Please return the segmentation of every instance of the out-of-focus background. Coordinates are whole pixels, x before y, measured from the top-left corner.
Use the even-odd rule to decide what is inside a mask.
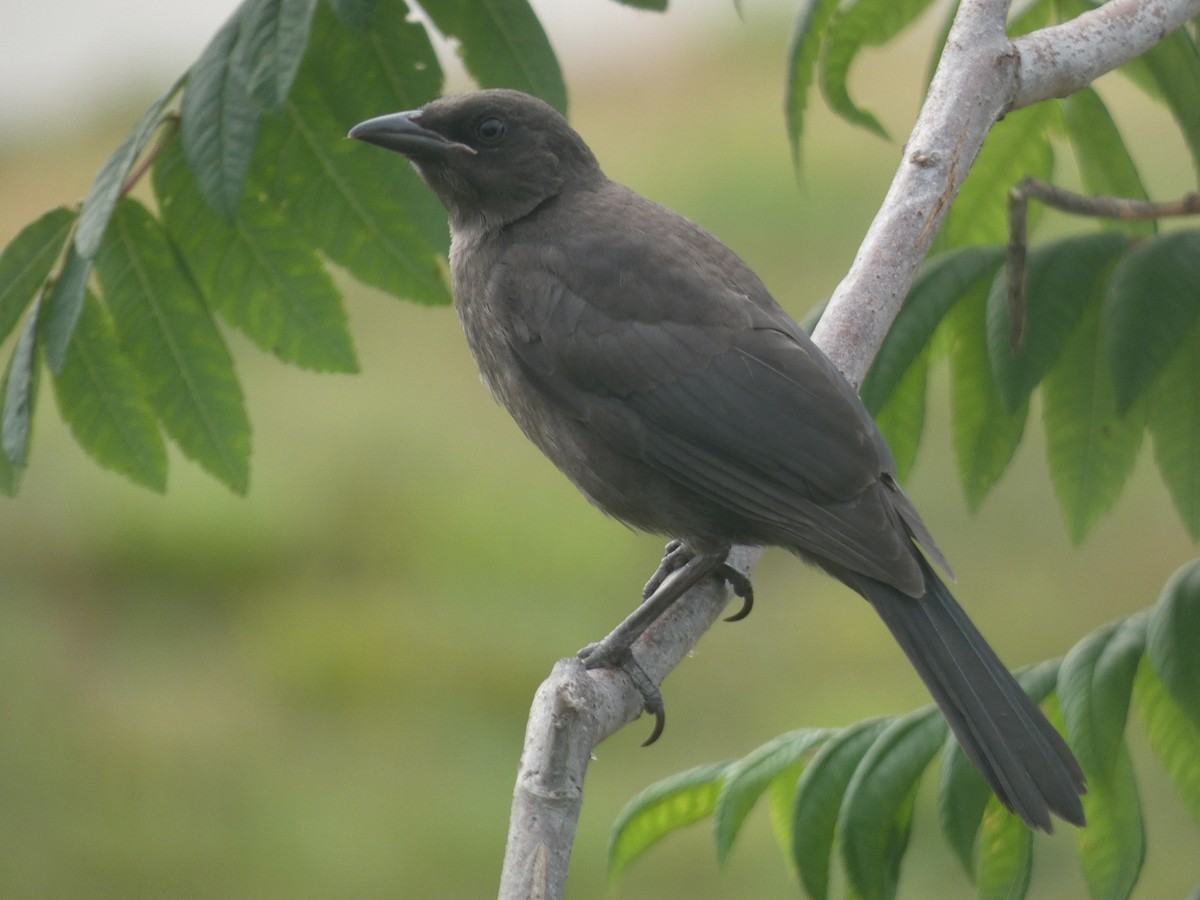
[[[167,496],[155,496],[95,467],[68,437],[44,384],[32,458],[18,498],[0,502],[0,892],[7,898],[92,897],[166,898],[485,897],[494,894],[528,699],[555,659],[600,636],[629,610],[661,551],[660,539],[633,534],[598,515],[527,444],[479,384],[451,310],[422,308],[344,283],[363,373],[354,377],[316,376],[280,365],[229,331],[255,432],[251,494],[239,500],[175,454]],[[814,113],[800,185],[792,173],[781,113],[790,4],[745,2],[742,20],[728,0],[681,3],[665,18],[596,0],[567,4],[537,2],[567,72],[574,121],[612,176],[698,220],[740,251],[797,318],[834,288],[885,189],[901,149]],[[716,627],[665,685],[671,724],[656,747],[640,750],[645,721],[601,745],[591,769],[568,897],[784,897],[796,894],[760,811],[721,871],[703,825],[656,848],[609,892],[603,868],[608,829],[621,806],[645,784],[692,765],[740,755],[780,732],[804,725],[838,725],[927,703],[922,687],[865,604],[781,552],[769,553],[755,573],[759,602],[747,622]],[[1194,554],[1145,453],[1129,489],[1080,550],[1065,539],[1044,465],[1036,413],[1015,465],[976,516],[965,512],[950,453],[945,384],[935,382],[930,427],[908,488],[956,568],[962,602],[1010,665],[1060,655],[1092,627],[1151,603],[1167,576]],[[164,4],[140,0],[51,0],[8,6],[0,32],[0,243],[46,208],[76,199],[143,109],[197,54],[234,4]],[[1140,897],[1184,897],[1198,882],[1197,831],[1133,728],[1151,851]],[[928,39],[920,34],[860,65],[855,88],[902,141],[917,106]],[[1152,194],[1173,197],[1189,187],[1189,169],[1162,114],[1138,96],[1115,93]],[[901,897],[962,897],[969,885],[937,835],[933,775],[924,786]],[[1033,897],[1085,897],[1067,828],[1038,844]]]

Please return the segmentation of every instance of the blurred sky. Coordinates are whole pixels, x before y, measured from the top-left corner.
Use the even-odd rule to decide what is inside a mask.
[[[236,0],[211,0],[201,3],[153,0],[0,0],[0,142],[26,131],[49,126],[60,131],[87,124],[92,112],[114,96],[143,94],[156,97],[200,52],[209,38],[237,5]],[[656,52],[710,24],[737,21],[733,0],[690,0],[675,3],[666,15],[631,9],[611,0],[533,0],[533,4],[562,60],[569,60],[568,85],[572,73],[599,65],[610,67]],[[639,20],[636,28],[627,27],[635,16]]]

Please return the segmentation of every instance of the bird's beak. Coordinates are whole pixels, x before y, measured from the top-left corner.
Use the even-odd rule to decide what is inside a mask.
[[[421,158],[442,157],[453,151],[465,151],[472,155],[477,152],[467,145],[452,141],[435,131],[423,127],[417,124],[422,110],[414,110],[375,117],[354,126],[349,132],[349,137],[379,146],[409,157]]]

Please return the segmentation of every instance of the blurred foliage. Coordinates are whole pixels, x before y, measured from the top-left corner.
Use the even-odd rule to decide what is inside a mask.
[[[82,206],[61,207],[20,231],[22,204],[9,207],[0,259],[0,322],[9,343],[0,479],[11,493],[36,430],[41,468],[3,519],[6,896],[471,896],[492,891],[527,701],[553,654],[569,652],[616,621],[629,589],[652,563],[654,544],[623,533],[584,510],[483,399],[451,316],[385,305],[343,276],[417,301],[446,301],[443,218],[424,188],[401,167],[341,138],[355,120],[396,108],[412,108],[440,91],[442,72],[420,23],[409,22],[402,4],[248,2],[103,166]],[[817,110],[802,110],[809,138],[803,213],[790,190],[782,128],[771,140],[782,101],[761,89],[778,76],[779,23],[660,65],[653,98],[643,69],[578,83],[593,100],[572,112],[610,173],[720,231],[776,289],[782,300],[811,302],[835,282],[888,177],[895,149],[865,147]],[[1061,649],[1088,627],[1145,602],[1149,587],[1187,549],[1142,466],[1118,526],[1097,525],[1085,553],[1068,555],[1050,519],[1038,467],[983,423],[969,437],[994,448],[986,466],[957,465],[974,507],[1007,471],[1005,490],[967,528],[941,474],[953,466],[929,440],[909,481],[962,572],[972,570],[973,616],[1029,659]],[[671,684],[674,734],[667,737],[695,759],[726,755],[783,721],[845,722],[913,703],[920,694],[863,627],[859,607],[808,602],[723,633]],[[734,839],[754,798],[740,791],[719,816],[721,879],[687,838],[663,846],[623,878],[618,893],[672,897],[782,894],[793,889],[766,849]],[[940,404],[926,398],[931,361],[967,346],[985,356],[992,327],[990,248],[979,248],[975,278],[957,275],[975,298],[941,295],[969,332],[930,327],[879,410],[888,433],[911,426],[913,408],[933,434],[947,434]],[[469,72],[481,83],[525,87],[563,104],[566,90],[537,23],[521,1],[491,5],[515,39],[480,48],[453,9],[426,11],[442,31],[457,35]],[[661,773],[665,759],[614,743],[593,768],[570,896],[599,896],[602,839],[622,797]],[[38,384],[46,369],[63,419],[96,460],[161,491],[177,447],[235,490],[246,490],[252,420],[259,471],[245,500],[219,496],[185,469],[174,469],[170,503],[83,473],[53,420],[37,412]],[[1144,664],[1133,687],[1155,748],[1176,783],[1194,784],[1195,735]],[[991,806],[979,827],[978,885],[1020,883],[1032,851]],[[928,821],[919,802],[890,820],[909,842],[903,891],[946,893],[945,862],[927,841]],[[1195,829],[1177,807],[1193,793],[1141,775],[1157,855],[1194,844]],[[129,263],[154,263],[171,302],[162,332],[141,332],[122,280]],[[893,132],[904,127],[895,63],[870,59],[856,44],[838,76],[869,85]],[[1044,842],[1033,892],[1061,898],[1084,890],[1058,841]],[[21,198],[54,165],[40,196],[59,203],[68,167],[44,150],[15,170],[5,197]],[[1133,68],[1135,84],[1148,85],[1188,63],[1177,40],[1162,57]],[[1181,866],[1142,875],[1158,894],[1177,895],[1198,879]],[[1159,466],[1181,472],[1197,457],[1183,442],[1154,438]],[[784,843],[792,794],[777,777],[767,787],[777,837]],[[355,384],[272,367],[251,345],[317,372],[363,370]],[[955,370],[954,446],[967,446],[961,415],[978,407]],[[796,568],[759,568],[759,596],[781,594]],[[1178,351],[1152,382],[1187,386],[1190,357]],[[1043,155],[1061,139],[1052,116],[1049,146],[1016,125],[1011,146]],[[780,696],[780,664],[821,682]],[[705,133],[704,152],[662,153],[681,133]],[[1045,622],[1041,606],[1068,596],[1091,601]],[[199,354],[165,359],[155,348],[180,340]],[[1187,97],[1166,95],[1167,106],[1185,122]],[[1170,146],[1157,125],[1128,129]],[[1078,163],[1084,182],[1112,162]],[[355,298],[351,329],[336,293]],[[528,72],[515,60],[528,50],[542,62]],[[807,749],[791,762],[792,785],[807,761]],[[179,390],[193,376],[209,379],[201,391]],[[911,465],[924,426],[907,438]]]
[[[1031,881],[1031,832],[993,797],[978,772],[969,764],[934,706],[904,715],[870,720],[840,730],[806,729],[775,739],[741,760],[689,770],[644,790],[619,815],[610,849],[610,865],[617,874],[656,841],[707,816],[713,817],[717,858],[726,858],[750,809],[764,793],[793,797],[790,814],[771,818],[780,843],[810,897],[821,900],[829,896],[830,855],[836,845],[851,897],[895,897],[920,778],[939,749],[944,759],[939,802],[944,839],[955,849],[981,897],[1026,897]],[[1043,663],[1021,674],[1024,687],[1043,703],[1052,694],[1061,708],[1068,738],[1087,774],[1089,791],[1083,800],[1089,826],[1075,832],[1080,863],[1091,897],[1128,897],[1137,883],[1147,853],[1141,801],[1124,736],[1136,672],[1140,681],[1139,700],[1147,733],[1188,809],[1200,809],[1200,784],[1195,765],[1181,762],[1200,759],[1200,691],[1191,649],[1200,641],[1200,563],[1193,563],[1174,575],[1151,614],[1137,614],[1089,634],[1059,662]]]

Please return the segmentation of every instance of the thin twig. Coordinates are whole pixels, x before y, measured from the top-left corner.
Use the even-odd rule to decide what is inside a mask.
[[[1068,214],[1128,221],[1174,217],[1200,214],[1200,192],[1190,192],[1177,199],[1165,201],[1153,201],[1100,195],[1090,196],[1074,192],[1033,177],[1027,177],[1009,190],[1009,234],[1006,265],[1008,310],[1010,319],[1010,341],[1014,353],[1019,352],[1024,341],[1027,300],[1027,201],[1032,198]]]

